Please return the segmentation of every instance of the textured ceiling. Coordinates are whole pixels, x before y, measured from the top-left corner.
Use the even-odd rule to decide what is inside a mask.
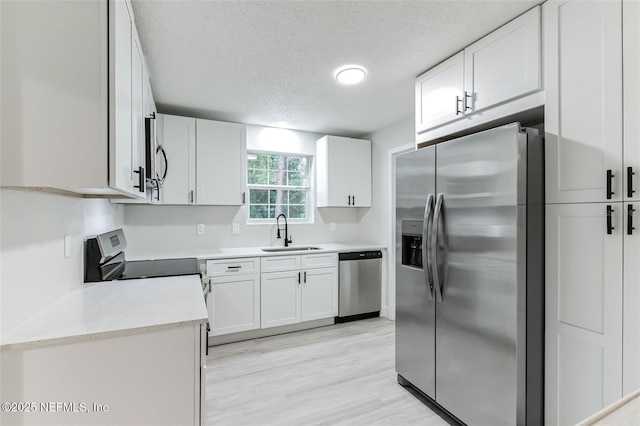
[[[135,18],[150,74],[151,84],[159,112],[348,136],[359,136],[382,128],[413,113],[414,103],[413,94],[415,77],[540,2],[527,0],[491,1],[214,1],[168,1],[132,0]],[[364,66],[369,72],[365,81],[357,86],[341,86],[334,80],[334,71],[341,66],[354,63]]]

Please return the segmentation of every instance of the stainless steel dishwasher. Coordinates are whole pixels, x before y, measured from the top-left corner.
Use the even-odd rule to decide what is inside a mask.
[[[359,252],[339,253],[339,312],[335,322],[340,323],[367,318],[378,317],[380,312],[381,304],[381,277],[382,251],[363,251]]]

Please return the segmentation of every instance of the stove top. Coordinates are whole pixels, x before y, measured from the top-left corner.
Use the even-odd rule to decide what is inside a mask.
[[[149,260],[137,261],[126,261],[122,274],[115,278],[121,280],[159,277],[176,276],[200,274],[198,263],[196,258],[182,258],[178,259]]]

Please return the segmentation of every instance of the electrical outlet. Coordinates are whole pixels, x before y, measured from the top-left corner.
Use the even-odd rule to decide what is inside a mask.
[[[64,237],[64,257],[67,258],[71,257],[71,237],[68,235]]]
[[[336,231],[336,223],[334,222],[330,222],[329,225],[329,230],[332,231]]]
[[[239,223],[232,223],[232,234],[235,235],[239,235],[240,233],[240,228]]]
[[[205,229],[205,225],[203,224],[197,224],[197,230],[196,228],[197,235],[205,235],[206,230]]]

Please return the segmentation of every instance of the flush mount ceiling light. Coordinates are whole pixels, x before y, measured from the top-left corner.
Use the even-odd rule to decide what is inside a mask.
[[[347,85],[353,85],[358,83],[362,81],[366,76],[366,72],[364,68],[360,66],[354,65],[350,65],[341,68],[337,70],[335,76],[336,80],[342,84]]]

